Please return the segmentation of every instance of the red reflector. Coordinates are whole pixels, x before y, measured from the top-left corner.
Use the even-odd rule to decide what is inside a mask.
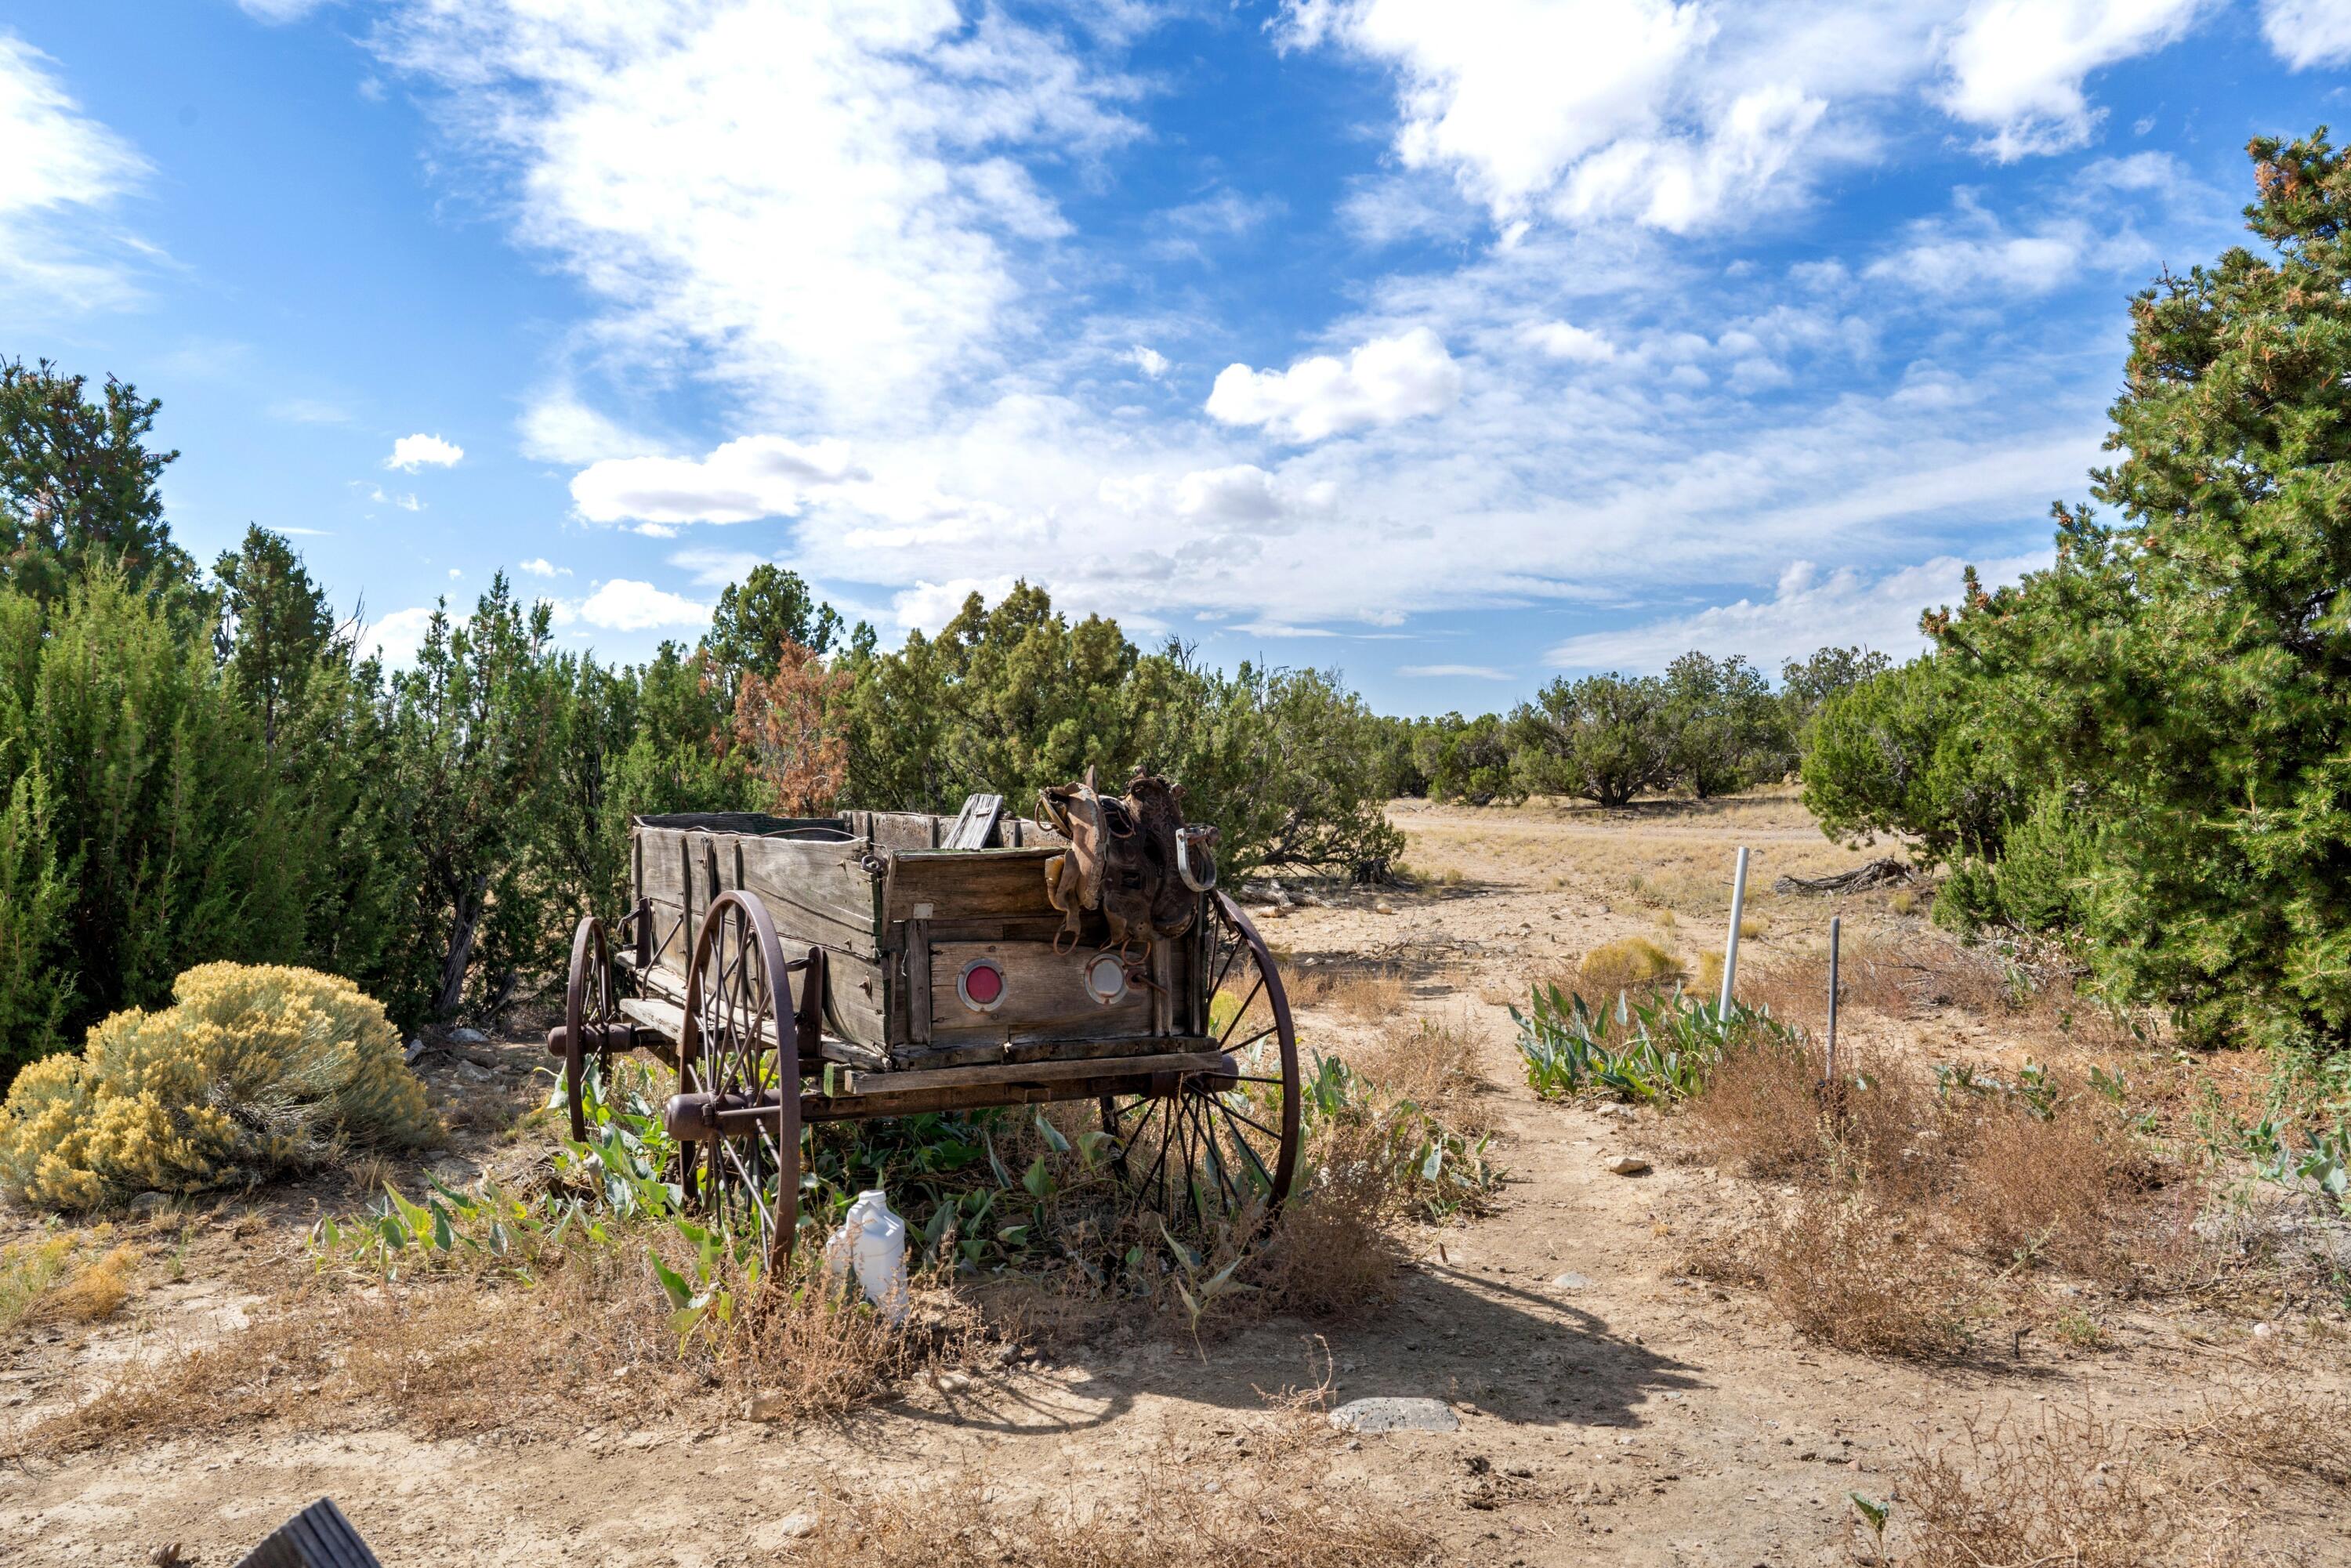
[[[972,967],[965,977],[965,992],[974,1003],[985,1005],[997,1001],[1003,993],[1003,977],[1001,972],[991,965],[982,964]]]

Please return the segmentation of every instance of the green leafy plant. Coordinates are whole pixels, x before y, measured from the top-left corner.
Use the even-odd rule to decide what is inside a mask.
[[[1726,1014],[1714,1004],[1679,990],[1636,1004],[1621,992],[1614,1007],[1594,1010],[1581,995],[1564,992],[1554,983],[1535,986],[1527,1010],[1509,1009],[1520,1030],[1518,1044],[1531,1088],[1541,1097],[1553,1099],[1599,1092],[1637,1102],[1669,1103],[1697,1094],[1725,1051],[1742,1043],[1792,1042],[1798,1034],[1764,1009],[1734,1001]]]

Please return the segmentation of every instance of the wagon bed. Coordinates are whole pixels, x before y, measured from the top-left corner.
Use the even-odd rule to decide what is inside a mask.
[[[961,817],[856,811],[821,819],[715,812],[638,817],[630,829],[631,909],[611,927],[589,918],[576,935],[565,1021],[548,1042],[564,1059],[574,1138],[584,1138],[583,1088],[594,1066],[615,1051],[651,1051],[677,1070],[680,1088],[664,1118],[689,1155],[683,1186],[763,1234],[778,1255],[792,1245],[799,1128],[809,1123],[1096,1099],[1120,1173],[1160,1214],[1199,1228],[1278,1210],[1294,1173],[1298,1129],[1295,1036],[1277,967],[1247,917],[1221,893],[1202,892],[1186,932],[1141,948],[1105,947],[1106,932],[1086,928],[1072,944],[1048,894],[1047,864],[1068,842],[1047,825],[1002,815],[991,797],[976,797]]]

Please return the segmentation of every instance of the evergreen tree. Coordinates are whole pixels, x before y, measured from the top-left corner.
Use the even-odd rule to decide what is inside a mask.
[[[62,375],[46,360],[29,368],[20,361],[0,361],[0,580],[45,602],[58,600],[95,564],[110,564],[131,590],[159,593],[184,591],[194,579],[193,561],[169,538],[158,482],[178,453],[152,451],[144,444],[161,402],[139,398],[133,387],[109,378],[99,403],[85,397],[86,378]]]

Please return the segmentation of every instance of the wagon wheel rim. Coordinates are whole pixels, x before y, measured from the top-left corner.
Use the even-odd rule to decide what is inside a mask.
[[[1295,1028],[1280,972],[1261,936],[1236,903],[1220,892],[1207,894],[1195,960],[1203,963],[1209,1016],[1201,1021],[1215,1051],[1234,1059],[1235,1075],[1186,1074],[1170,1095],[1108,1096],[1101,1102],[1104,1129],[1118,1141],[1113,1165],[1124,1187],[1126,1215],[1153,1239],[1160,1223],[1176,1237],[1207,1240],[1222,1228],[1239,1243],[1277,1218],[1291,1191],[1300,1158],[1301,1103]]]
[[[685,1172],[716,1228],[732,1239],[754,1240],[770,1274],[780,1270],[789,1260],[798,1225],[800,1132],[797,1046],[789,1021],[793,1014],[789,977],[771,920],[760,901],[731,891],[713,901],[697,934],[688,973],[680,1056],[682,1085],[725,1099],[774,1093],[773,1114],[760,1116],[737,1136],[710,1136],[698,1144]]]
[[[588,1027],[598,1029],[599,1049],[591,1054],[600,1070],[609,1063],[609,1053],[601,1047],[602,1030],[617,1017],[617,998],[608,941],[601,920],[590,915],[582,919],[575,931],[566,991],[565,1086],[572,1141],[586,1142],[585,1080],[590,1056],[584,1043]]]

